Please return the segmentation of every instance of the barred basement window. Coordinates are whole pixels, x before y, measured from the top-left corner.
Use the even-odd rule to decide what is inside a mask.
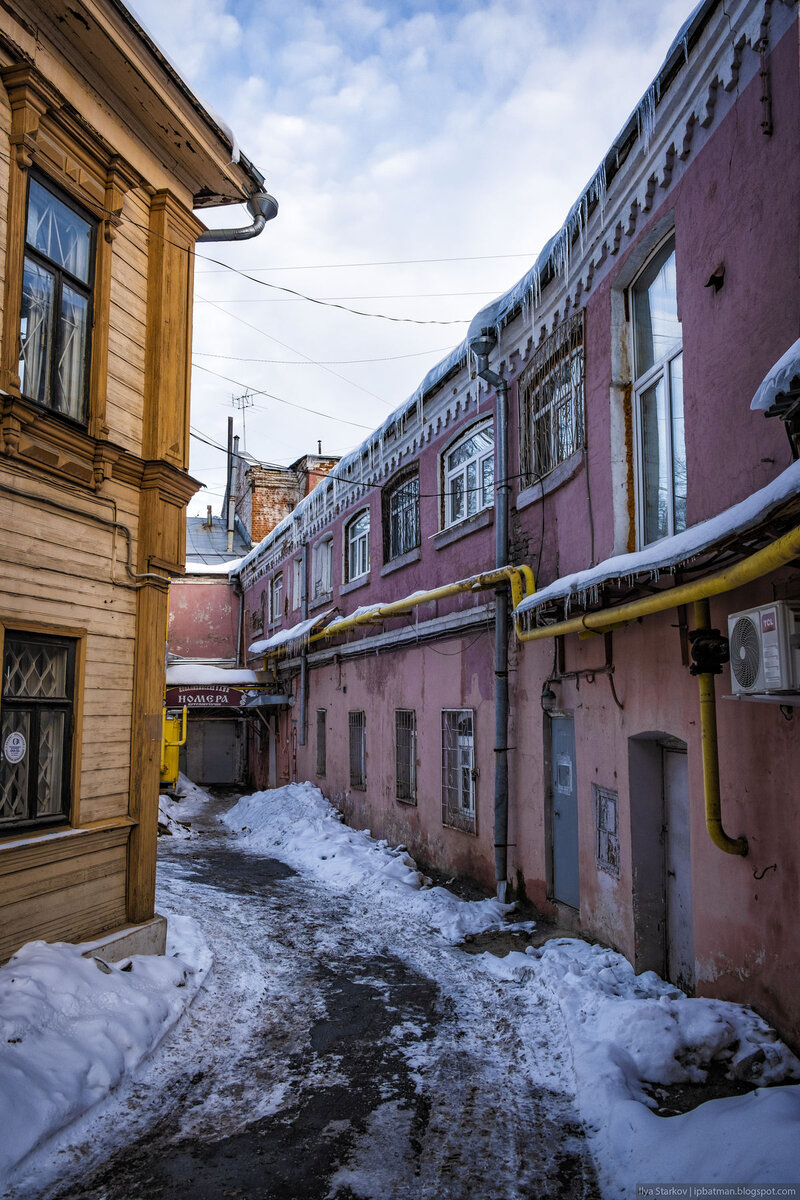
[[[519,385],[521,446],[520,451],[521,485],[525,487],[532,485],[584,446],[585,439],[583,313],[579,312],[566,321],[538,348],[532,361],[521,377]]]
[[[365,714],[362,710],[349,713],[349,760],[350,788],[361,790],[366,790],[366,749]]]
[[[70,639],[6,630],[3,652],[2,715],[0,721],[0,829],[21,826],[41,826],[63,822],[69,814],[76,641]]]
[[[596,858],[598,867],[619,878],[618,797],[618,793],[593,784],[592,789],[595,814],[596,838]]]
[[[325,709],[318,709],[316,712],[316,775],[325,777],[326,773],[326,721],[327,713]]]
[[[416,713],[412,710],[395,710],[395,717],[396,798],[410,804],[416,804]]]
[[[475,789],[476,772],[474,753],[474,719],[472,710],[443,710],[442,716],[442,824],[467,832],[476,832]]]

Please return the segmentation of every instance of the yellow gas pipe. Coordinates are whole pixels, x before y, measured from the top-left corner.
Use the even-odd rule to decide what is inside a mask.
[[[766,547],[731,567],[699,580],[662,591],[656,595],[554,624],[523,631],[517,625],[517,635],[521,641],[538,640],[570,633],[601,633],[638,618],[693,602],[697,628],[709,628],[708,598],[741,587],[791,562],[800,555],[800,525]],[[714,678],[712,674],[700,674],[699,681],[706,824],[713,843],[727,853],[744,856],[748,853],[747,838],[730,838],[722,828]]]
[[[706,824],[710,836],[715,845],[726,853],[744,856],[748,854],[748,843],[745,837],[731,838],[725,832],[722,825],[714,675],[710,673],[698,674],[700,703],[701,737],[704,784]],[[695,625],[697,629],[708,629],[710,625],[709,604],[707,598],[694,602]]]

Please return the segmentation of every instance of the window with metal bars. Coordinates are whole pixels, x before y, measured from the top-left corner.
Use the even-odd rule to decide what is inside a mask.
[[[585,438],[584,395],[584,331],[583,312],[579,312],[561,324],[538,348],[532,361],[521,376],[519,385],[520,421],[520,469],[522,486],[527,487],[541,479],[583,447]]]
[[[384,493],[383,517],[384,541],[384,560],[388,562],[403,555],[420,546],[419,485],[419,473],[415,472],[390,485]]]
[[[349,765],[350,787],[359,790],[366,790],[366,742],[365,713],[361,711],[352,711],[348,713],[349,721]]]
[[[56,412],[85,424],[87,419],[92,294],[97,221],[51,184],[31,175],[28,187],[20,326],[20,348],[19,371],[22,395]]]
[[[396,796],[398,800],[412,804],[416,804],[416,711],[403,709],[395,711],[395,752],[396,774]]]
[[[442,710],[442,824],[467,832],[476,832],[475,786],[477,774],[475,766],[474,737],[474,715],[472,710]]]
[[[69,815],[73,711],[74,703],[76,642],[72,639],[7,630],[3,646],[2,713],[0,720],[0,829],[22,826],[41,826],[63,822]]]
[[[316,775],[325,777],[326,773],[326,759],[327,755],[326,744],[326,733],[327,711],[324,709],[317,709],[316,714]]]

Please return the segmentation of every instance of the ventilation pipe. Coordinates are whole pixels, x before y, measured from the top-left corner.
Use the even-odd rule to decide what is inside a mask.
[[[508,731],[509,709],[508,668],[508,610],[505,590],[497,590],[495,594],[495,746],[494,825],[495,872],[498,900],[504,902],[507,886],[508,808]],[[488,355],[498,341],[493,328],[485,328],[469,344],[475,358],[478,376],[494,387],[496,394],[495,463],[495,565],[498,569],[507,565],[509,542],[508,419],[508,387],[506,381],[488,365]]]
[[[278,202],[266,191],[253,194],[247,201],[247,208],[253,218],[252,225],[240,228],[210,229],[202,233],[197,240],[200,243],[240,241],[256,237],[262,232],[267,222],[275,217],[278,212]]]

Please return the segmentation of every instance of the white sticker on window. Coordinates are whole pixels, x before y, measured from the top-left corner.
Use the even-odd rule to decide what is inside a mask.
[[[20,732],[12,732],[6,739],[4,744],[3,751],[6,761],[13,765],[19,763],[24,757],[26,753],[27,747],[25,736]]]

